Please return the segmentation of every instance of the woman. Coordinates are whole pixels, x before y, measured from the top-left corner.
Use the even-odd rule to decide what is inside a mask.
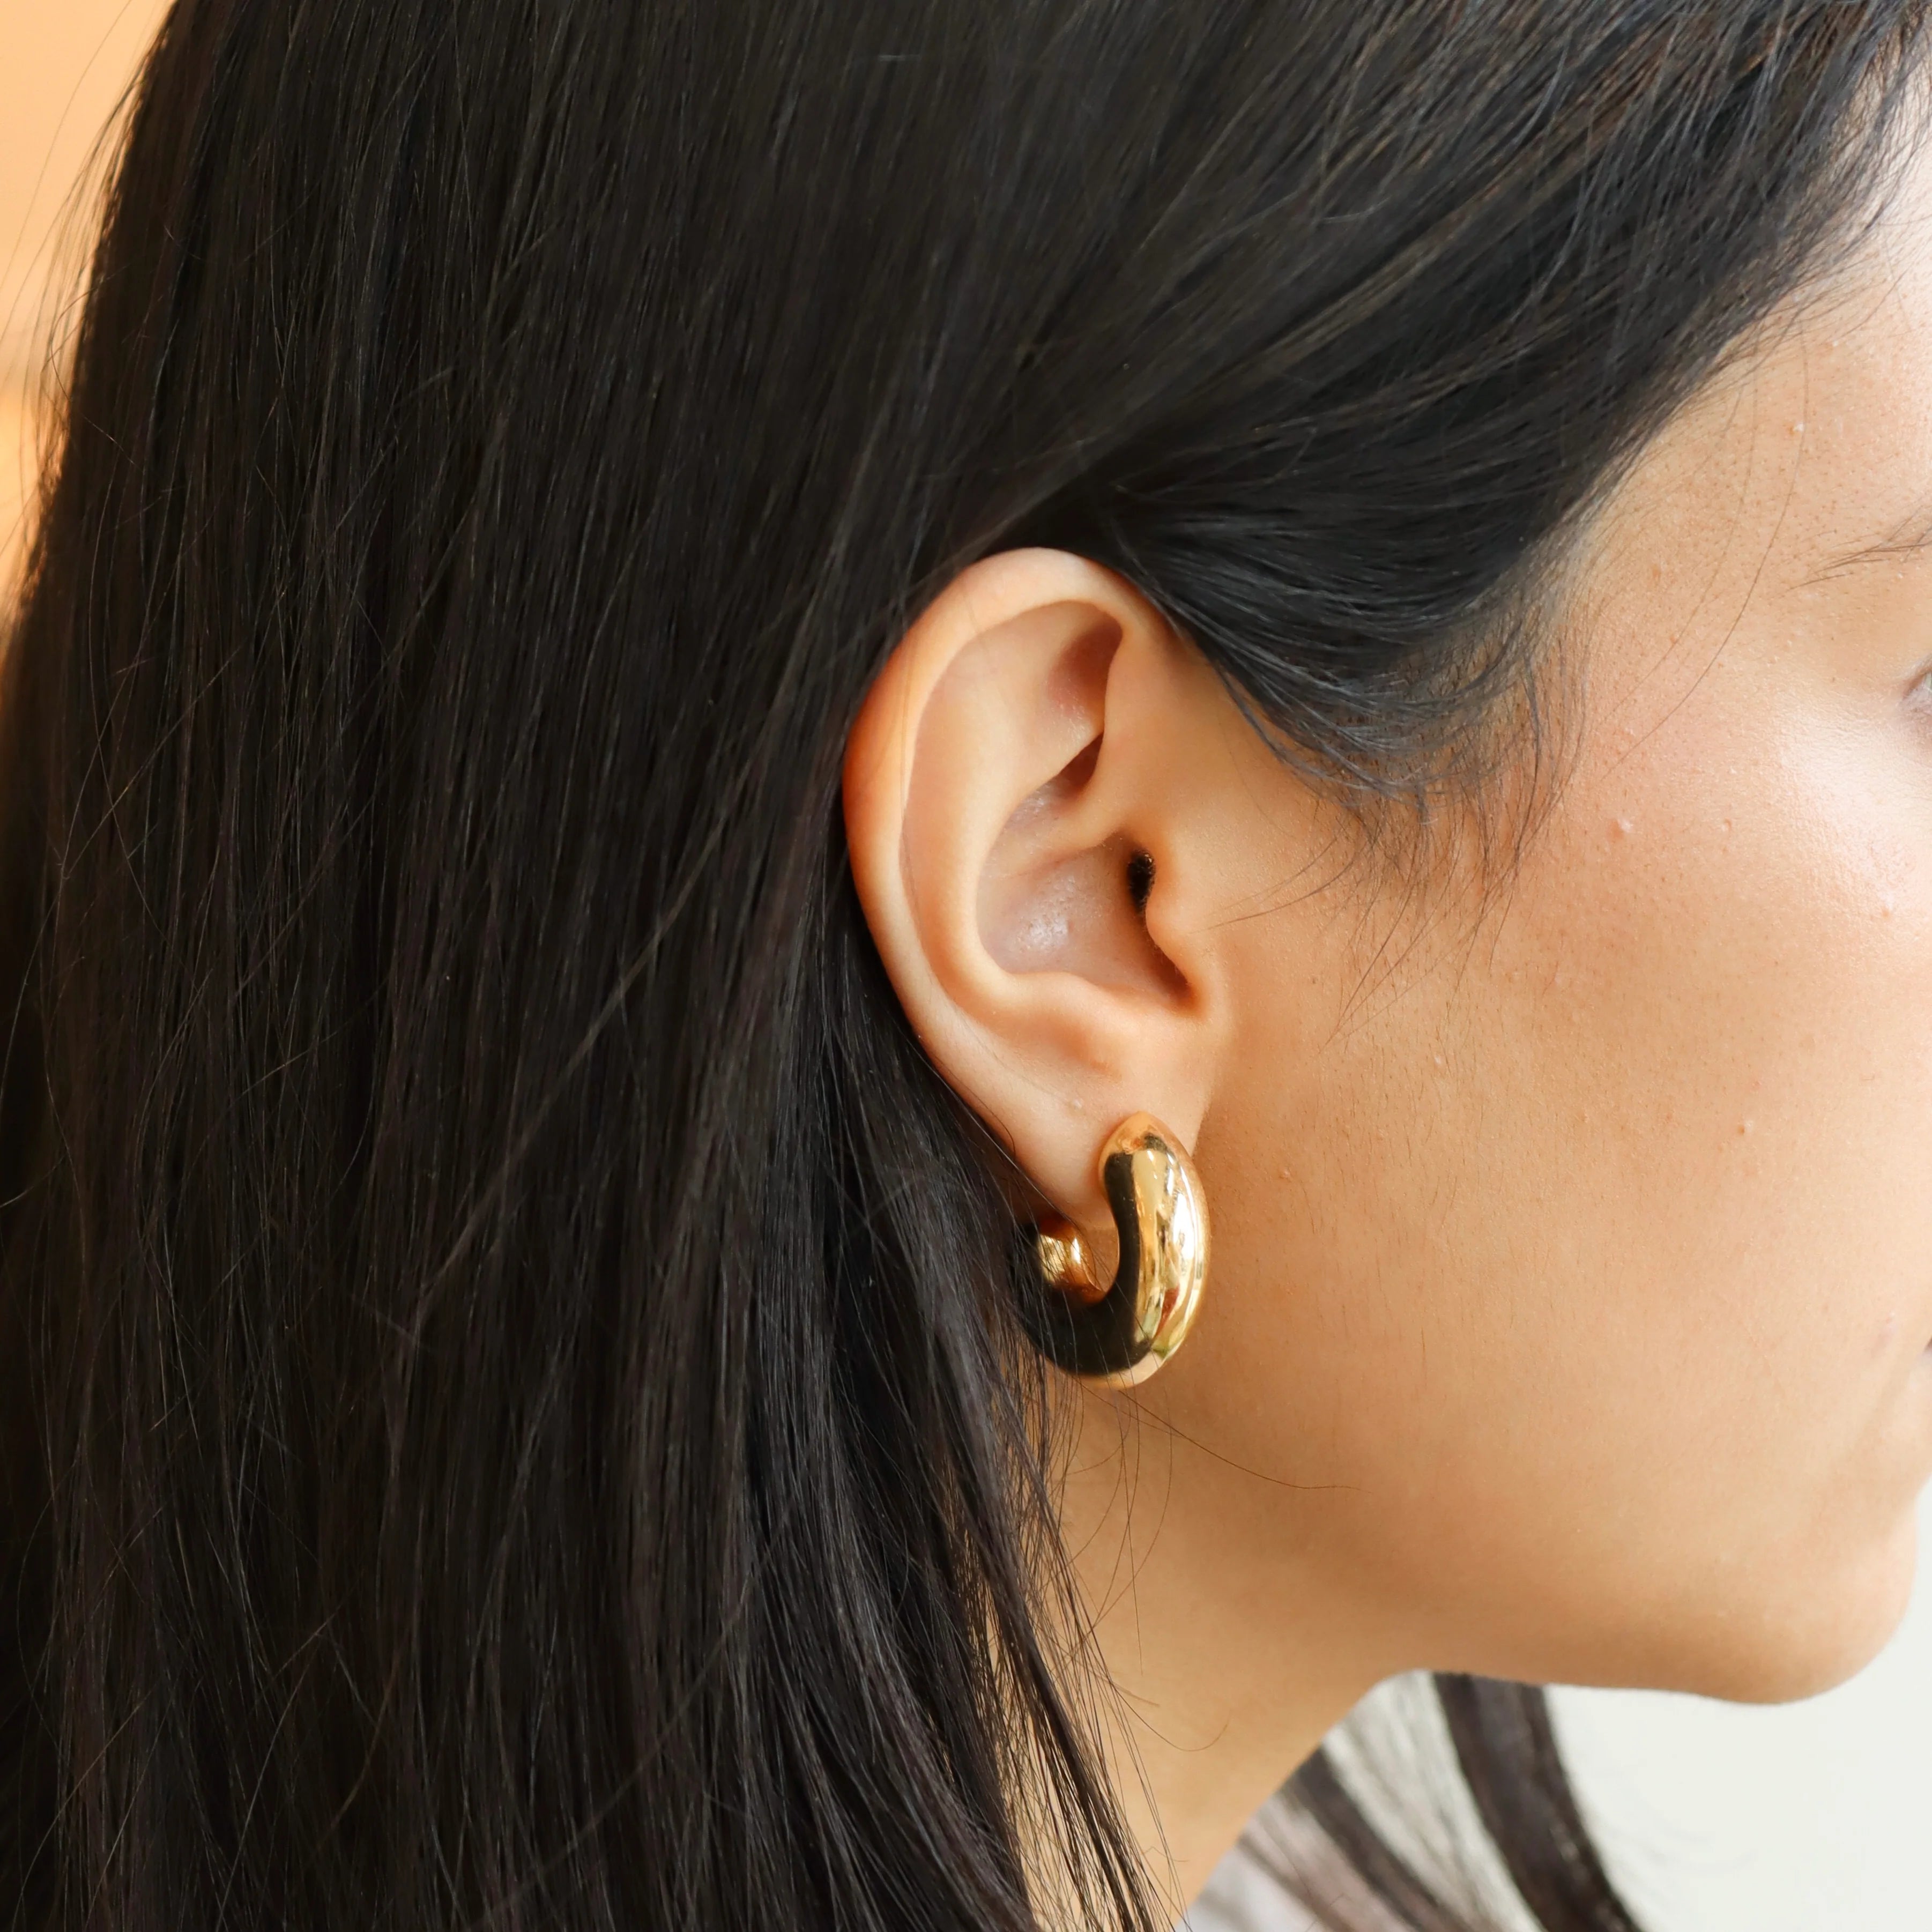
[[[1568,1798],[1535,1684],[1558,1679],[1789,1699],[1854,1672],[1900,1616],[1932,1444],[1932,703],[1921,536],[1932,473],[1932,207],[1916,5],[1576,0],[178,0],[130,106],[7,676],[6,1278],[11,1922],[36,1928],[1048,1928],[1169,1924],[1280,1781],[1358,1882],[1303,1876],[1334,1924],[1467,1922],[1381,1841],[1317,1745],[1370,1685],[1430,1670],[1484,1824],[1544,1928],[1628,1928]]]

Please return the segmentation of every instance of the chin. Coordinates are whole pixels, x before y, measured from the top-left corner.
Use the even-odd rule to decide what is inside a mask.
[[[1737,1702],[1777,1704],[1808,1698],[1835,1688],[1856,1676],[1883,1650],[1904,1618],[1912,1593],[1917,1549],[1916,1520],[1908,1513],[1898,1537],[1869,1552],[1864,1561],[1832,1573],[1820,1570],[1781,1576],[1754,1600],[1731,1603],[1706,1624],[1700,1641],[1687,1650],[1680,1642],[1672,1681],[1654,1685]]]

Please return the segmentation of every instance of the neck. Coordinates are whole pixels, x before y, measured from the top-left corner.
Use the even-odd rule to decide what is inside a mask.
[[[1102,1746],[1114,1790],[1148,1866],[1177,1919],[1255,1812],[1370,1688],[1398,1668],[1396,1645],[1372,1616],[1282,1547],[1280,1483],[1242,1470],[1172,1430],[1130,1396],[1082,1390],[1074,1402],[1060,1510],[1062,1535],[1088,1622],[1088,1656],[1103,1670],[1112,1692],[1098,1699]]]

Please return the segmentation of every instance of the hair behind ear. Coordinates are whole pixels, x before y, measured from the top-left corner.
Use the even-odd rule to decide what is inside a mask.
[[[1065,1622],[1035,1361],[1012,1324],[1014,1223],[983,1130],[921,1049],[847,878],[838,766],[862,695],[925,600],[997,550],[1058,548],[1128,583],[1315,773],[1390,790],[1440,772],[1521,654],[1459,655],[1614,460],[1840,236],[1882,154],[1922,9],[1897,4],[1449,8],[1421,0],[1114,1],[748,0],[682,7],[543,0],[178,0],[141,80],[77,332],[68,408],[15,645],[20,758],[1,832],[28,896],[0,1118],[28,1159],[4,1213],[6,1293],[50,1481],[21,1505],[47,1586],[4,1621],[46,1720],[0,1738],[59,1927],[605,1931],[612,1925],[1028,1932],[1063,1898],[1084,1924],[1164,1924],[1083,1721],[1097,1688],[1049,1648]],[[1548,1792],[1558,1774],[1532,1733],[1485,1729],[1495,1778]],[[1598,1924],[1588,1882],[1540,1893],[1551,1932]],[[1504,1833],[1553,1829],[1552,1805],[1495,1805]]]

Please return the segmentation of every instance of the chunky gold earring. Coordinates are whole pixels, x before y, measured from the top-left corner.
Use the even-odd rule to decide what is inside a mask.
[[[1207,1271],[1210,1238],[1206,1201],[1198,1172],[1185,1150],[1152,1115],[1136,1112],[1117,1126],[1100,1150],[1099,1176],[1112,1212],[1119,1239],[1120,1260],[1112,1284],[1099,1282],[1087,1244],[1075,1228],[1056,1217],[1045,1218],[1036,1226],[1034,1250],[1048,1293],[1030,1327],[1036,1342],[1063,1368],[1086,1379],[1118,1388],[1144,1382],[1167,1361],[1184,1340],[1198,1313]]]

